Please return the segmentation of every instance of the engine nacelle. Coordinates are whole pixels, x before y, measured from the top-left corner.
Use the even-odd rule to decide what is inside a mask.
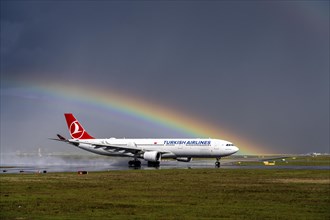
[[[175,159],[178,161],[181,162],[189,162],[193,159],[190,157],[179,157]]]
[[[143,159],[150,162],[159,162],[161,159],[161,153],[156,151],[148,151],[150,152],[145,152],[143,155]]]

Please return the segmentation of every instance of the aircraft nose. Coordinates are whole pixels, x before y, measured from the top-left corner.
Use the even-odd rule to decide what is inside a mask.
[[[232,149],[234,153],[238,152],[239,150],[239,148],[235,146],[233,146]]]

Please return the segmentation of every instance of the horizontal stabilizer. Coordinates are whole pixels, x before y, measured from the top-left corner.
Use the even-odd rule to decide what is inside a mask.
[[[59,134],[57,134],[57,135],[59,139],[65,141],[63,140],[68,140]]]
[[[66,138],[59,134],[57,134],[57,137],[59,138],[48,138],[51,140],[61,141],[66,142],[68,141]]]

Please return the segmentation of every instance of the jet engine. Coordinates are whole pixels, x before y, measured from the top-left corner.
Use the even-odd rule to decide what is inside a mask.
[[[149,162],[159,162],[161,159],[161,153],[156,151],[148,151],[150,152],[145,152],[143,155],[143,159]]]
[[[175,159],[178,161],[181,162],[189,162],[193,159],[190,157],[179,157]]]

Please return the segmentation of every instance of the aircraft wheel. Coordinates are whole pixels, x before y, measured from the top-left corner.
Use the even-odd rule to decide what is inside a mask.
[[[128,162],[129,167],[140,167],[141,165],[141,161],[137,160],[132,160]]]
[[[155,162],[152,162],[148,161],[148,167],[159,167],[160,166],[160,162],[159,161]]]
[[[216,161],[218,162],[215,162],[215,165],[218,169],[220,166],[220,162]]]
[[[138,160],[133,162],[136,162],[134,163],[135,167],[140,167],[141,165],[141,161]]]

